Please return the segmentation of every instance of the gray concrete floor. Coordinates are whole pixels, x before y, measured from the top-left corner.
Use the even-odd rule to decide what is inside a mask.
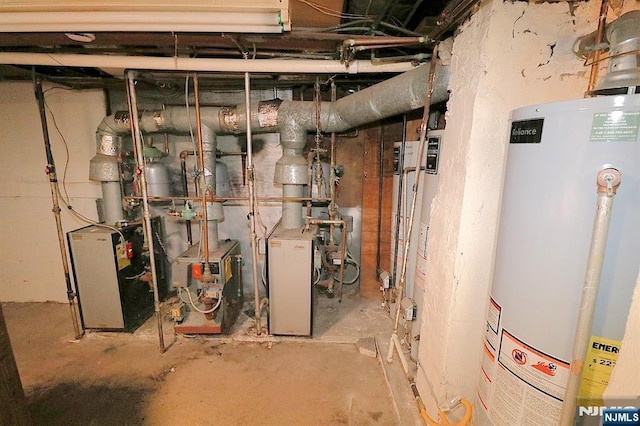
[[[52,303],[2,304],[23,385],[36,425],[315,425],[422,424],[399,361],[383,362],[393,322],[376,301],[347,295],[340,304],[336,299],[319,298],[315,317],[313,338],[289,338],[255,334],[254,320],[245,314],[240,315],[231,335],[210,337],[174,336],[171,322],[164,320],[164,335],[168,350],[160,355],[155,318],[151,318],[133,333],[87,332],[83,339],[75,340],[68,305]],[[245,304],[244,311],[252,312],[251,304]],[[375,356],[374,340],[381,355]]]

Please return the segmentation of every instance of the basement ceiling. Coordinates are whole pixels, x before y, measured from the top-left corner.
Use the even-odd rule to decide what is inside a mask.
[[[279,34],[239,32],[139,32],[135,31],[91,32],[91,42],[74,41],[62,32],[0,32],[0,52],[109,55],[148,57],[219,58],[238,59],[298,59],[337,60],[348,63],[355,60],[369,60],[376,64],[400,62],[420,63],[429,59],[435,42],[452,34],[458,24],[468,15],[476,0],[289,0],[290,30]],[[122,84],[122,70],[105,69],[88,67],[72,67],[15,65],[0,65],[0,80],[31,80],[34,71],[42,78],[74,88],[106,88]],[[264,74],[252,77],[252,86],[291,87],[314,83],[318,74]],[[346,81],[350,84],[368,85],[389,77],[381,74],[347,74],[336,76],[325,76],[339,82]],[[229,74],[207,81],[210,86],[231,87],[243,87],[239,74]],[[172,78],[170,73],[154,72],[146,75],[157,85],[162,85]],[[352,38],[376,44],[357,47],[348,46]],[[0,18],[5,7],[12,1],[6,1],[0,7]],[[422,42],[416,41],[418,37],[425,37]]]

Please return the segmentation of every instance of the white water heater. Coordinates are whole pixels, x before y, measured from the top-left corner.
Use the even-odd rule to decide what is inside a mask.
[[[405,297],[412,299],[416,307],[415,318],[411,328],[410,345],[412,358],[417,359],[424,290],[424,281],[426,261],[426,240],[432,201],[435,196],[438,183],[437,167],[440,147],[444,130],[430,130],[427,135],[424,147],[422,163],[422,172],[419,184],[407,265],[405,283]],[[392,216],[391,261],[395,287],[399,286],[409,216],[411,208],[413,193],[413,187],[416,182],[416,169],[419,141],[409,141],[404,144],[404,160],[400,162],[402,153],[402,143],[397,141],[394,145],[394,169],[392,199],[393,199]],[[397,203],[400,186],[402,186],[401,203]],[[397,249],[396,253],[396,235],[398,234]]]
[[[640,241],[640,95],[623,95],[544,104],[522,108],[512,112],[507,166],[493,282],[487,313],[481,368],[477,390],[477,419],[479,425],[513,425],[520,424],[557,425],[564,393],[569,377],[569,366],[596,210],[596,176],[605,166],[618,169],[623,177],[615,198],[589,351],[584,369],[581,396],[595,398],[601,396],[617,355],[616,348],[623,336],[639,265]]]

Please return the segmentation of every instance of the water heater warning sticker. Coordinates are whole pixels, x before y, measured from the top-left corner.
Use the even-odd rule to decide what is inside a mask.
[[[602,113],[594,113],[591,130],[590,141],[594,141],[598,142],[603,141],[622,141],[632,142],[637,140],[638,134],[638,129],[640,126],[640,111],[613,111]]]
[[[503,329],[498,360],[500,364],[517,377],[540,392],[560,402],[563,398],[565,387],[569,377],[569,363],[553,357],[531,347],[518,339]]]

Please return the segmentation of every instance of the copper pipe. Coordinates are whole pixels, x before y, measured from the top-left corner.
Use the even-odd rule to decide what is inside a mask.
[[[593,62],[591,66],[588,86],[584,97],[591,97],[595,95],[592,92],[595,88],[599,72],[598,65],[602,51],[598,49],[593,52]],[[596,46],[600,46],[604,40],[604,35],[606,24],[606,18],[608,7],[608,0],[602,0],[599,15],[599,21],[595,40]]]
[[[198,77],[196,72],[194,75],[193,79],[194,83],[194,94],[196,117],[196,123],[199,155],[198,157],[200,173],[199,179],[202,186],[201,191],[202,225],[202,239],[205,265],[208,265],[205,269],[205,274],[208,274],[209,256],[208,226],[207,211],[207,193],[204,189],[205,170],[204,163],[204,150],[202,130],[202,125],[200,112],[199,91]]]

